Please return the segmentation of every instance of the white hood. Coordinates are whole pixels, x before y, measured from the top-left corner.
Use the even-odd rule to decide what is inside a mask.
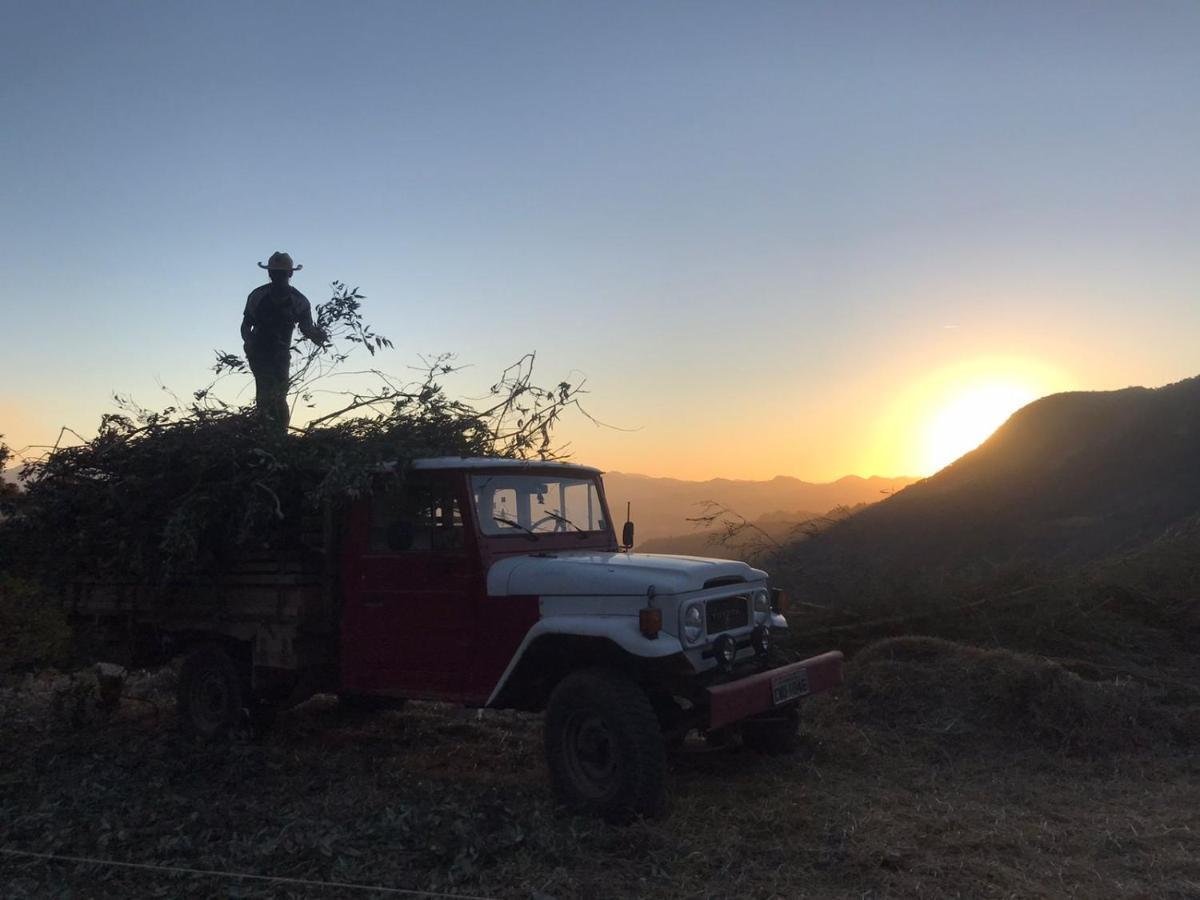
[[[488,572],[488,593],[492,596],[519,595],[550,596],[588,595],[593,596],[644,596],[652,585],[658,595],[680,594],[703,589],[705,584],[715,579],[738,579],[749,582],[766,580],[767,574],[742,562],[683,556],[579,551],[509,557],[495,563]]]

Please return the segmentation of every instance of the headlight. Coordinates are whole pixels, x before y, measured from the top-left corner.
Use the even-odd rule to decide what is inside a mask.
[[[770,599],[768,591],[764,589],[760,589],[753,593],[753,609],[756,614],[770,614]]]
[[[700,604],[695,604],[690,606],[685,610],[683,618],[683,636],[687,644],[696,644],[704,635],[703,611]]]
[[[755,590],[752,596],[752,603],[755,623],[761,625],[769,623],[771,615],[771,600],[770,593],[765,589]]]

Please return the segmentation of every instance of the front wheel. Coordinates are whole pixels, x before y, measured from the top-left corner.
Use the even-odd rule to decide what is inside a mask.
[[[186,732],[195,738],[208,739],[220,736],[241,722],[243,717],[244,698],[243,681],[234,662],[225,650],[217,646],[200,647],[187,656],[181,669],[177,689],[177,703],[181,725]]]
[[[617,822],[626,821],[636,815],[653,816],[662,810],[665,774],[665,746],[657,717],[646,693],[624,675],[606,670],[584,670],[567,675],[552,693],[545,716],[545,750],[554,788],[561,801],[572,808]]]

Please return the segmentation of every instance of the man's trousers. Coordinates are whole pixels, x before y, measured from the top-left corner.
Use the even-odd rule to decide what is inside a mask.
[[[256,382],[256,406],[260,417],[274,429],[286,433],[290,415],[287,396],[289,383],[290,353],[289,349],[264,351],[247,347],[247,359]]]

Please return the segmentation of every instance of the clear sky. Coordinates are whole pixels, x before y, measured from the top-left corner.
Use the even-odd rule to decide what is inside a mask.
[[[1163,384],[1200,371],[1200,3],[409,2],[358,3],[4,2],[0,46],[0,322],[0,430],[14,446],[52,441],[62,424],[88,433],[116,390],[156,404],[161,383],[183,392],[204,383],[214,348],[237,350],[241,308],[270,252],[284,248],[305,266],[293,282],[317,303],[335,278],[362,286],[370,320],[397,345],[385,364],[399,371],[423,354],[451,351],[473,367],[450,384],[471,395],[524,352],[536,351],[544,380],[585,373],[591,413],[628,431],[598,429],[578,418],[561,429],[581,460],[611,469],[694,478],[928,474],[1024,402],[1052,390]]]

